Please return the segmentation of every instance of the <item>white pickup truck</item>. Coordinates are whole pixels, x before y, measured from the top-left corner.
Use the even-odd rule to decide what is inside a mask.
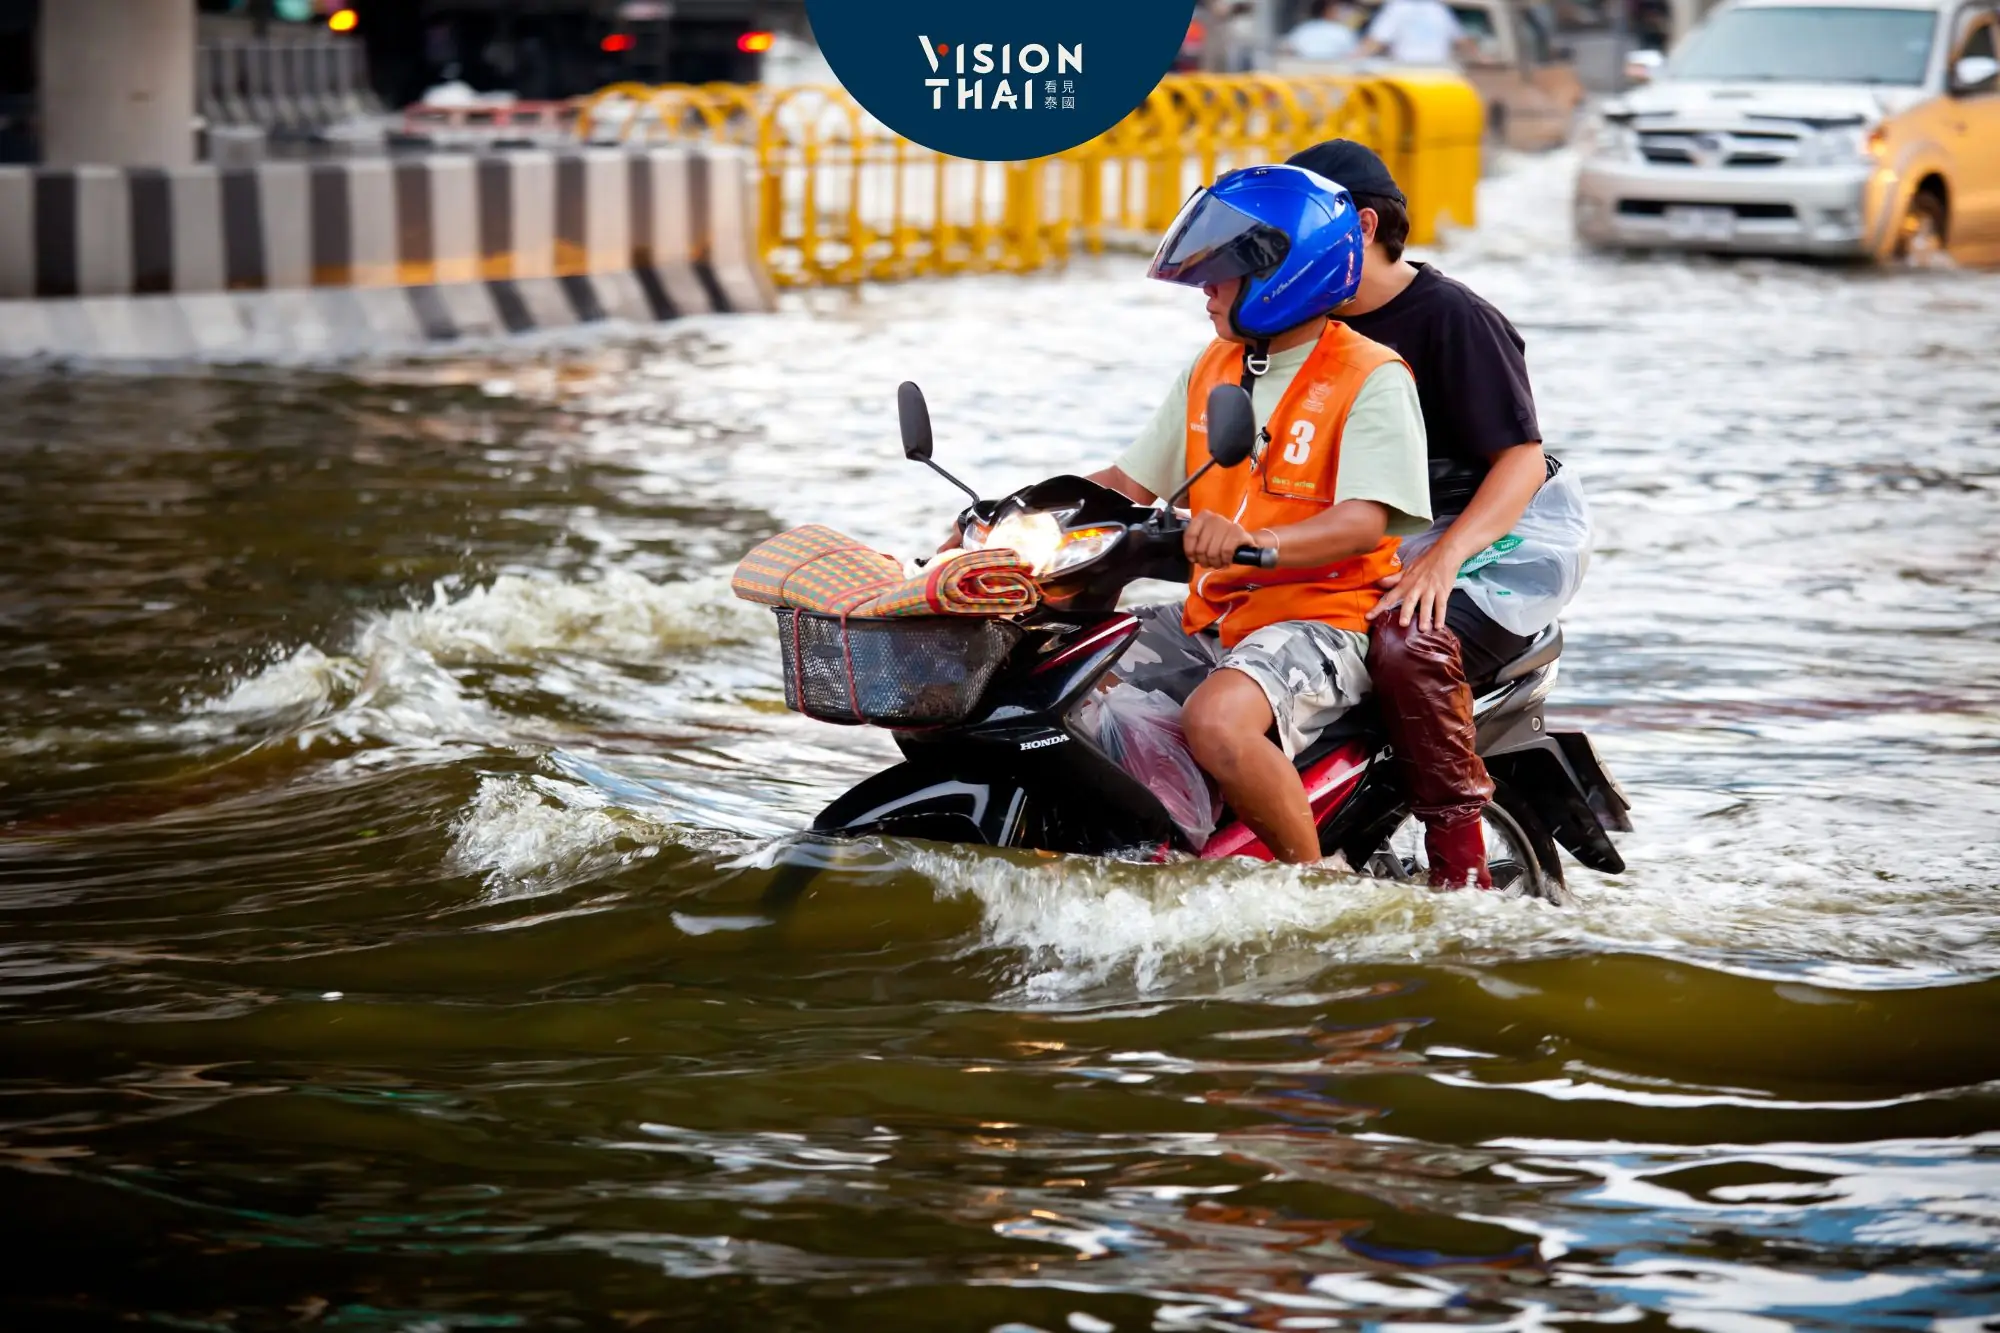
[[[1685,38],[1646,84],[1604,105],[1587,129],[1575,193],[1575,227],[1582,240],[1599,245],[1924,260],[1945,253],[1962,263],[2000,262],[2000,0],[1727,0]]]

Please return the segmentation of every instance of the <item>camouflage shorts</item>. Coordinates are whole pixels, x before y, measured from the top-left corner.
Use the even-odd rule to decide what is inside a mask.
[[[1140,688],[1158,690],[1183,703],[1212,671],[1229,667],[1250,676],[1263,691],[1274,713],[1278,740],[1289,757],[1309,747],[1326,727],[1367,696],[1372,687],[1366,668],[1367,635],[1312,621],[1284,621],[1253,632],[1231,649],[1224,649],[1214,630],[1191,636],[1183,630],[1180,603],[1136,608],[1142,630],[1115,667],[1116,676]]]

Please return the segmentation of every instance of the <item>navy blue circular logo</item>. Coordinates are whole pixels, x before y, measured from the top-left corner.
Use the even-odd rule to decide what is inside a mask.
[[[808,18],[831,69],[862,107],[907,139],[950,156],[991,161],[1032,159],[1065,151],[1106,131],[1139,105],[1171,67],[1188,32],[1196,0],[806,0]]]

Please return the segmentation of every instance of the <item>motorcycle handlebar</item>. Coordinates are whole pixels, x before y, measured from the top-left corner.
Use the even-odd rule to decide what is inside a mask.
[[[1237,547],[1231,557],[1233,563],[1262,569],[1276,568],[1278,553],[1275,548],[1265,548],[1247,544]],[[1147,521],[1154,531],[1167,535],[1176,535],[1185,531],[1186,523],[1177,516],[1161,517],[1157,510],[1154,516]]]

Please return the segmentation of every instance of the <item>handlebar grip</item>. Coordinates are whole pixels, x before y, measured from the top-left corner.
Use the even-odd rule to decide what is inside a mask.
[[[1252,545],[1245,545],[1237,548],[1232,558],[1235,563],[1265,569],[1276,568],[1278,552],[1275,548],[1265,548]]]

